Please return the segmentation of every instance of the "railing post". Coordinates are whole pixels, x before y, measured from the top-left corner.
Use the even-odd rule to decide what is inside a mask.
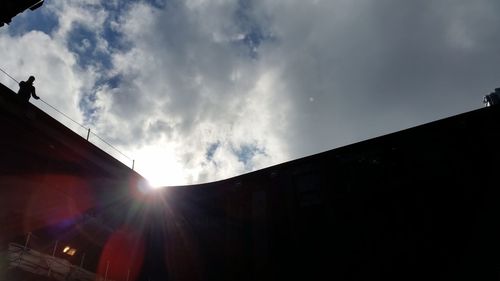
[[[90,128],[88,128],[87,136],[86,140],[88,141],[90,136]]]
[[[19,263],[18,261],[18,266],[22,265],[21,264],[22,256],[23,254],[27,249],[31,236],[32,233],[30,231],[27,236],[27,238],[23,249],[19,255],[18,259]]]
[[[27,248],[31,237],[31,234],[33,233],[29,232],[27,236],[26,243],[25,241],[24,250],[22,251],[26,251]]]
[[[55,253],[57,249],[58,244],[58,240],[56,240],[53,251],[52,256],[52,258],[56,257],[55,256]],[[47,276],[50,276],[51,272],[51,264],[49,263],[48,265],[49,269],[48,267],[48,272]],[[53,263],[54,259],[52,261]]]
[[[132,166],[132,170],[134,170],[135,162],[135,160],[133,160]]]
[[[55,255],[57,248],[58,244],[58,240],[56,240],[52,255],[52,257],[55,257]]]
[[[107,281],[107,277],[109,266],[109,259],[107,262],[105,274],[104,281]]]
[[[85,259],[85,254],[84,252],[81,259],[80,268],[83,268],[83,264]]]

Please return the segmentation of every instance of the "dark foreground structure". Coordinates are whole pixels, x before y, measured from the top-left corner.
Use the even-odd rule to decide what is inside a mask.
[[[492,106],[358,143],[222,181],[198,185],[173,187],[144,193],[140,176],[31,105],[21,109],[10,91],[3,86],[0,90],[0,149],[2,157],[0,166],[0,280],[320,280],[422,280],[429,279],[462,280],[497,280],[500,273],[500,203],[500,190],[497,177],[500,155],[497,145],[500,141],[500,107]]]
[[[11,22],[12,18],[28,9],[32,10],[32,11],[42,6],[45,0],[2,0],[0,3],[0,28],[5,24],[9,24]]]

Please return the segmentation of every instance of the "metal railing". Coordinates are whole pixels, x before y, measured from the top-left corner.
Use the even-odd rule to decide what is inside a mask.
[[[73,265],[71,263],[64,259],[42,253],[22,245],[15,243],[10,243],[8,247],[7,260],[11,269],[15,268],[38,275],[44,276],[61,281],[114,281],[102,276],[84,269],[82,267]]]
[[[85,126],[50,104],[41,98],[40,101],[45,105],[41,107],[37,106],[38,108],[83,138],[124,164],[134,169],[135,164],[135,160],[125,154],[103,138],[92,131],[91,128]],[[0,71],[7,77],[16,83],[5,83],[4,85],[15,92],[12,88],[16,86],[19,82],[4,70],[0,67]],[[0,82],[4,82],[1,79]]]

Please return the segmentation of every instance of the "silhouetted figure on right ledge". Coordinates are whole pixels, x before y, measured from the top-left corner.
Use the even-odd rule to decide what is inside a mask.
[[[21,81],[19,84],[20,88],[18,92],[18,97],[22,100],[26,102],[28,102],[31,96],[33,96],[36,100],[40,99],[36,94],[35,88],[33,85],[34,80],[35,82],[35,78],[34,76],[30,76],[27,81]]]
[[[500,104],[500,88],[496,88],[495,91],[495,92],[489,94],[484,97],[483,102],[486,107],[492,106]]]

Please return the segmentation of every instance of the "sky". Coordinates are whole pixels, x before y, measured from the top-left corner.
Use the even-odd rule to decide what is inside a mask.
[[[194,184],[224,179],[482,107],[482,97],[500,85],[500,0],[309,0],[46,0],[42,8],[16,16],[10,25],[0,28],[0,67],[20,81],[34,74],[37,93],[45,101],[83,125],[135,161],[135,169],[156,186]],[[57,118],[64,118],[40,101],[32,100],[33,104]],[[18,85],[0,73],[0,82],[16,90]],[[85,136],[85,130],[72,124],[72,128]],[[103,142],[92,134],[91,141]]]

